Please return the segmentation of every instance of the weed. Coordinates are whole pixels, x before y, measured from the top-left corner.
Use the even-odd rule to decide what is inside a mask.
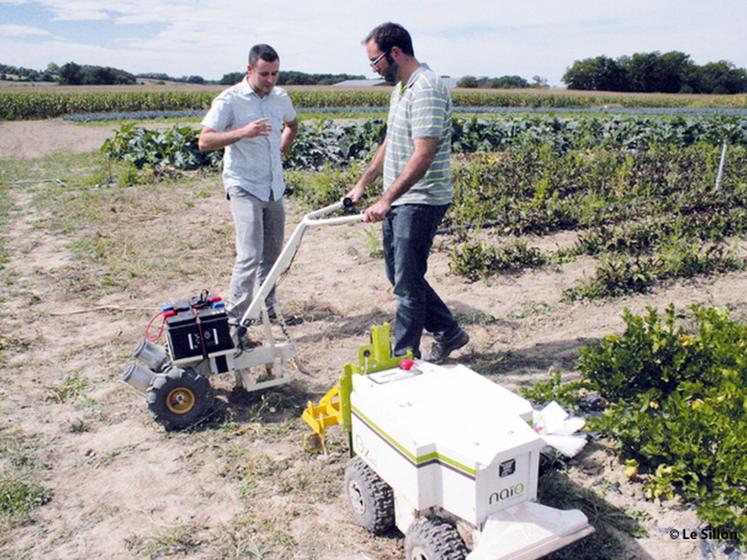
[[[124,167],[124,169],[121,173],[117,179],[117,186],[121,188],[134,185],[138,183],[140,179],[137,168],[134,164],[130,163]]]
[[[456,311],[454,316],[458,323],[466,325],[478,325],[487,326],[500,324],[504,322],[502,319],[489,313],[480,311],[466,312]]]
[[[51,491],[35,482],[20,478],[16,475],[3,472],[0,476],[0,513],[7,521],[14,522],[24,521],[30,518],[33,510],[49,502],[52,496]]]
[[[534,268],[542,266],[547,263],[547,257],[537,248],[528,246],[527,242],[523,240],[515,240],[498,247],[486,247],[480,242],[469,242],[456,246],[450,253],[450,269],[472,281],[500,272],[508,272],[520,270],[524,268]]]
[[[533,300],[528,300],[520,307],[512,309],[509,313],[509,317],[513,319],[523,319],[534,316],[546,316],[554,313],[556,309],[555,306],[541,302],[536,302]]]
[[[79,418],[80,419],[75,419],[70,422],[69,431],[72,433],[81,433],[90,432],[90,427],[84,420]]]
[[[9,351],[14,352],[24,352],[30,347],[30,343],[27,341],[21,340],[6,334],[0,334],[0,365],[4,364],[6,360],[6,355]],[[0,274],[2,274],[1,270]]]
[[[84,393],[91,387],[91,383],[88,379],[81,377],[79,372],[74,372],[64,377],[58,384],[50,388],[47,400],[59,403],[62,403],[80,396]]]
[[[38,457],[38,438],[26,437],[19,429],[11,433],[0,432],[0,544],[4,538],[3,531],[16,525],[33,521],[34,511],[51,500],[53,492],[38,482],[38,470],[50,468],[43,460]]]
[[[373,226],[375,227],[370,227],[363,230],[365,238],[367,253],[369,257],[379,259],[384,257],[384,251],[380,228]]]
[[[157,533],[146,539],[142,545],[141,552],[144,556],[152,557],[178,555],[186,555],[193,554],[204,542],[195,536],[200,528],[193,524],[183,523],[179,523],[174,526]]]

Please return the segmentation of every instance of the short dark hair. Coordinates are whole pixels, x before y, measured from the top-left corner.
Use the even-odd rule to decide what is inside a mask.
[[[414,56],[414,51],[410,34],[405,28],[398,24],[390,22],[386,22],[374,28],[366,37],[363,42],[364,45],[373,39],[381,52],[388,52],[396,45],[405,55]]]
[[[266,44],[257,44],[250,48],[248,59],[248,63],[254,67],[259,59],[265,60],[267,62],[273,62],[279,59],[279,56],[275,49]]]

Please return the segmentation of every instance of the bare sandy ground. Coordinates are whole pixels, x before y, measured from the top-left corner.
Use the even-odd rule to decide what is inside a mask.
[[[50,119],[38,121],[0,121],[0,158],[35,158],[62,152],[71,152],[80,153],[98,150],[106,138],[110,137],[115,127],[86,127],[60,119]]]
[[[362,225],[323,228],[308,233],[291,270],[278,289],[285,308],[308,319],[290,330],[307,376],[296,371],[297,381],[288,389],[249,399],[231,396],[232,379],[215,378],[223,413],[237,424],[211,424],[195,433],[167,434],[148,417],[143,396],[122,383],[120,376],[151,312],[165,302],[199,292],[208,285],[219,293],[227,287],[231,262],[216,260],[212,278],[176,276],[168,286],[145,278],[133,293],[115,293],[93,300],[61,286],[78,267],[68,245],[70,238],[49,235],[39,224],[30,192],[16,185],[9,189],[14,203],[7,238],[14,287],[6,295],[3,330],[17,338],[0,383],[0,434],[20,433],[33,439],[48,466],[42,480],[54,493],[50,503],[38,509],[37,522],[14,528],[6,541],[0,540],[0,556],[7,558],[124,558],[143,557],[343,559],[401,559],[402,541],[396,537],[373,538],[354,525],[347,514],[341,481],[346,449],[338,436],[328,457],[310,457],[299,447],[304,428],[296,416],[255,411],[276,402],[300,405],[332,386],[345,363],[354,359],[357,346],[367,341],[367,329],[374,323],[392,319],[395,304],[384,278],[382,262],[367,255]],[[727,305],[744,315],[747,273],[741,272],[679,284],[645,295],[592,304],[562,302],[561,290],[591,272],[594,261],[584,258],[564,266],[468,284],[448,271],[447,239],[439,237],[429,273],[433,285],[464,322],[472,342],[454,358],[512,389],[545,377],[550,367],[568,371],[583,342],[622,329],[621,311],[626,307],[638,312],[650,305],[662,308],[672,301],[681,307],[691,304]],[[625,560],[671,560],[711,558],[699,542],[671,541],[667,530],[699,527],[693,509],[644,501],[640,482],[627,483],[616,457],[596,444],[570,463],[569,476],[578,487],[596,489],[610,506],[639,517],[648,536],[636,539],[621,533]],[[54,121],[0,123],[0,147],[3,157],[36,157],[60,151],[96,150],[111,130]],[[147,227],[154,240],[176,235],[189,241],[231,222],[216,176],[205,180],[212,194],[197,201],[186,215],[143,225],[122,223],[122,243],[125,251],[132,228]],[[72,372],[91,383],[83,399],[59,402],[49,398],[51,388]],[[188,545],[182,548],[147,548],[177,527],[189,527]],[[275,555],[253,555],[250,543],[259,534],[269,534],[285,543]],[[300,218],[300,211],[291,205],[287,236]],[[213,252],[230,257],[229,234]],[[567,232],[543,242],[563,244],[573,240]],[[247,506],[246,493],[254,497]]]

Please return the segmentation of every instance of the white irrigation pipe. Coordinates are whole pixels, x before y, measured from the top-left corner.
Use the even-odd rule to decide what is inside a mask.
[[[724,167],[727,148],[727,142],[725,138],[722,147],[722,151],[718,171],[716,181],[715,190],[719,191],[723,174],[723,169]]]

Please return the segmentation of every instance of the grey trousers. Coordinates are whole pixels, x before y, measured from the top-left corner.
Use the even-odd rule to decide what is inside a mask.
[[[267,276],[282,249],[284,234],[285,213],[283,200],[264,202],[239,187],[229,187],[230,202],[236,233],[236,256],[230,286],[230,292],[227,305],[227,312],[230,323],[237,324],[242,318],[251,303],[255,292]],[[267,306],[270,310],[274,303],[274,289],[265,300]]]

